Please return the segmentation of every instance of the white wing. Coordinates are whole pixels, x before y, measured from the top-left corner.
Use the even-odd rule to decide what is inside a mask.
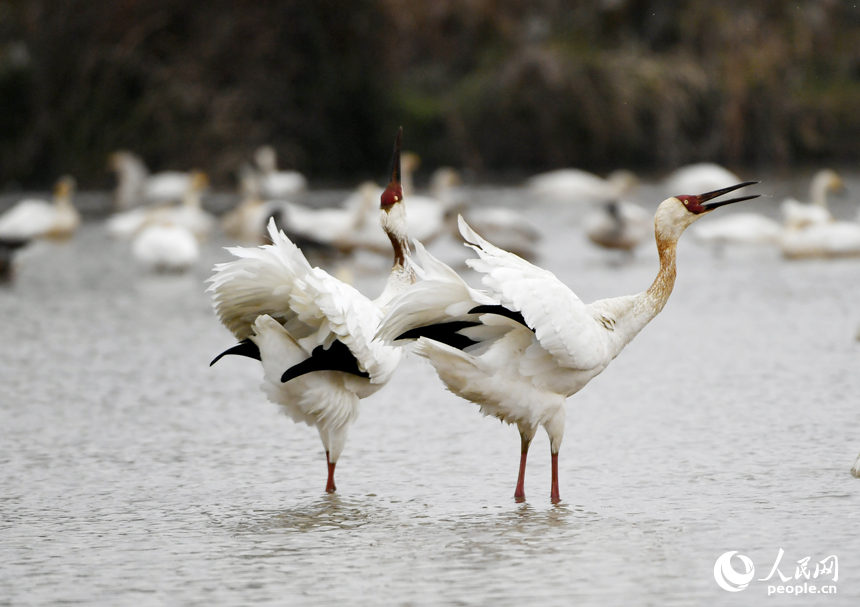
[[[468,315],[469,311],[477,305],[497,305],[498,301],[469,287],[455,271],[428,253],[421,243],[416,240],[414,257],[421,266],[413,265],[420,280],[405,291],[391,300],[387,307],[388,311],[380,325],[377,336],[386,341],[393,341],[400,335],[414,328],[459,320]]]
[[[399,352],[393,348],[372,340],[383,314],[375,304],[355,289],[331,276],[322,269],[311,267],[299,249],[270,221],[268,228],[273,244],[253,248],[237,247],[228,249],[240,259],[216,266],[216,273],[210,279],[215,309],[223,324],[241,340],[254,334],[253,325],[259,316],[268,315],[284,326],[291,337],[309,354],[318,346],[329,347],[336,339],[342,341],[356,358],[360,368],[370,374],[372,383],[385,383],[398,364]]]
[[[461,217],[459,221],[461,235],[479,255],[480,259],[467,260],[468,265],[484,275],[481,282],[489,289],[491,296],[508,309],[520,312],[540,343],[556,360],[560,366],[571,369],[588,370],[604,363],[608,352],[608,343],[601,334],[599,323],[577,296],[553,274],[495,246],[483,239],[470,228]]]
[[[283,233],[277,230],[273,219],[269,221],[268,230],[273,244],[250,248],[244,247],[235,247],[227,250],[240,259],[215,266],[215,274],[208,280],[211,284],[207,291],[213,292],[214,309],[222,322],[240,341],[253,335],[253,324],[258,316],[267,315],[286,325],[296,318],[296,313],[289,308],[293,289],[300,288],[305,276],[311,272],[311,267],[302,253]],[[293,334],[298,338],[306,337],[306,334]]]
[[[356,359],[361,369],[371,375],[371,383],[386,383],[397,366],[400,354],[397,349],[373,339],[383,315],[379,307],[353,287],[340,281],[318,267],[305,277],[305,282],[301,289],[294,290],[290,305],[298,315],[298,320],[316,329],[316,334],[305,339],[309,351],[315,346],[313,340],[319,345],[327,346],[336,339],[344,343]]]

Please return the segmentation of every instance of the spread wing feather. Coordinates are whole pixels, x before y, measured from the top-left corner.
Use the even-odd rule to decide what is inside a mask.
[[[385,383],[396,366],[400,355],[398,350],[373,339],[383,315],[378,306],[351,286],[338,280],[319,268],[315,268],[306,278],[304,289],[295,293],[292,301],[301,321],[317,328],[319,336],[325,341],[337,339],[346,345],[357,360],[360,369],[370,374],[372,383]]]
[[[208,290],[214,292],[214,307],[222,322],[240,341],[254,334],[253,326],[258,317],[267,315],[279,322],[308,355],[318,346],[330,347],[335,340],[343,342],[355,357],[361,369],[370,374],[372,383],[385,383],[395,368],[399,354],[398,350],[371,341],[383,314],[377,306],[354,288],[341,282],[319,268],[312,268],[300,250],[270,220],[268,228],[272,244],[254,248],[236,247],[228,250],[239,259],[216,266],[216,272],[208,281],[212,283]]]
[[[580,299],[551,273],[489,243],[472,230],[460,216],[459,225],[462,236],[478,254],[480,258],[467,260],[468,265],[483,275],[482,282],[492,297],[505,307],[521,313],[543,348],[551,354],[560,366],[571,369],[586,370],[596,367],[606,359],[609,345],[599,329],[598,322]]]
[[[294,291],[302,287],[304,277],[311,271],[311,267],[302,253],[275,225],[272,219],[267,227],[273,244],[254,248],[238,247],[227,249],[238,259],[215,266],[215,274],[206,281],[212,283],[206,291],[213,292],[213,306],[222,323],[241,341],[253,335],[253,324],[260,315],[268,315],[285,325],[292,335],[297,338],[306,337],[293,321],[296,315],[289,306]]]
[[[386,341],[392,341],[408,331],[420,327],[459,320],[468,315],[469,310],[478,305],[495,305],[496,301],[482,293],[471,288],[449,267],[428,253],[419,241],[415,241],[415,259],[421,266],[413,265],[420,280],[392,300],[387,307],[388,311],[382,322],[377,336]]]

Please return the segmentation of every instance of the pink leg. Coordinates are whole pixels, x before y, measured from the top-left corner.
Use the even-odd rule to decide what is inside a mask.
[[[326,492],[331,493],[336,491],[336,488],[334,480],[334,474],[336,463],[331,463],[329,459],[329,453],[330,452],[326,451],[326,456],[328,468],[328,478],[326,488]]]
[[[560,500],[558,481],[558,453],[554,454],[551,454],[551,466],[552,470],[551,475],[552,480],[551,493],[551,502],[555,504],[561,501]]]
[[[520,433],[521,437],[521,458],[519,470],[518,480],[514,496],[517,501],[523,501],[525,498],[524,485],[524,481],[527,457],[531,439],[526,437],[523,433]]]

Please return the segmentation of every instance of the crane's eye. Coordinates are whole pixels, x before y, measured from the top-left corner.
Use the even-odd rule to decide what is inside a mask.
[[[696,214],[702,213],[705,209],[701,204],[697,196],[684,195],[680,195],[675,197],[683,203],[686,209],[690,212]]]

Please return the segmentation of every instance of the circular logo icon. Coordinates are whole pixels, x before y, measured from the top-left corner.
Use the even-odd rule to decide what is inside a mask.
[[[752,580],[754,576],[754,567],[751,559],[743,555],[737,554],[737,550],[723,553],[717,560],[714,567],[714,576],[718,585],[725,590],[731,592],[738,592],[746,588]],[[745,570],[743,573],[739,573],[732,568],[731,559],[735,555],[742,561]]]

